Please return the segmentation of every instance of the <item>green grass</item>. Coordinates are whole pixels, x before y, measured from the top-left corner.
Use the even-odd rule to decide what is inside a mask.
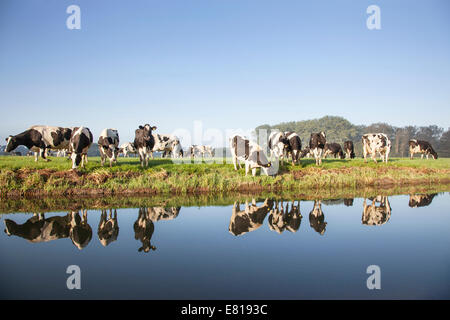
[[[334,159],[324,159],[321,166],[317,167],[313,159],[301,159],[301,165],[293,166],[289,163],[283,164],[278,175],[273,177],[263,176],[244,176],[244,168],[236,172],[228,158],[228,164],[224,164],[222,159],[214,159],[219,163],[191,163],[177,164],[168,159],[158,159],[150,160],[148,168],[141,168],[138,158],[119,158],[118,163],[111,168],[107,165],[101,168],[99,157],[91,157],[86,167],[74,172],[70,170],[71,162],[64,158],[51,157],[49,162],[34,162],[34,157],[22,157],[0,156],[0,192],[1,196],[90,194],[137,193],[172,193],[258,191],[291,191],[300,192],[310,189],[326,189],[371,187],[375,186],[430,185],[450,183],[450,159],[424,160],[418,158],[413,160],[396,158],[390,159],[388,164],[368,162],[364,163],[363,159],[344,160]]]

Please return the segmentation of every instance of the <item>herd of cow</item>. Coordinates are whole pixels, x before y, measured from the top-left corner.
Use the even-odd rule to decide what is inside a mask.
[[[93,142],[93,136],[88,127],[72,127],[68,128],[36,125],[21,133],[7,138],[6,152],[10,152],[22,144],[35,153],[36,162],[40,155],[46,161],[48,150],[58,150],[68,154],[72,160],[72,169],[76,169],[81,164],[82,168],[87,161],[87,152]],[[116,129],[107,128],[100,132],[98,143],[102,166],[108,158],[111,167],[121,152],[126,156],[130,153],[139,154],[141,167],[148,166],[149,157],[153,158],[153,152],[162,152],[163,156],[183,157],[184,153],[178,138],[172,135],[164,135],[153,133],[156,127],[146,124],[136,129],[134,142],[128,142],[119,146],[119,135]],[[313,156],[317,165],[322,164],[322,159],[330,155],[342,159],[355,157],[353,141],[345,141],[342,149],[340,144],[327,142],[325,132],[312,133],[307,147],[302,150],[302,143],[298,134],[294,132],[272,132],[269,137],[268,144],[271,159],[292,159],[292,163],[296,164],[300,158],[307,156]],[[235,135],[230,138],[230,149],[235,170],[241,167],[241,162],[245,163],[245,175],[252,169],[252,175],[256,175],[256,169],[260,168],[266,174],[270,175],[271,163],[260,146],[247,138],[239,135]],[[377,152],[380,156],[382,161],[387,163],[391,147],[391,142],[385,133],[369,133],[362,136],[363,156],[366,162],[369,155],[376,164]],[[408,142],[411,160],[416,152],[427,156],[427,160],[430,155],[436,160],[438,156],[429,142],[413,139]],[[189,156],[200,155],[207,155],[214,156],[214,149],[210,146],[200,146],[194,145],[189,148]]]
[[[9,218],[4,220],[5,227],[4,231],[9,236],[15,236],[23,238],[32,243],[41,243],[59,239],[70,238],[73,244],[80,250],[86,247],[91,240],[93,235],[92,227],[88,224],[87,211],[82,209],[82,215],[77,211],[72,211],[64,216],[57,216],[46,217],[42,214],[36,214],[24,223],[19,224]],[[237,200],[232,207],[232,213],[229,226],[229,232],[236,237],[255,230],[262,226],[267,216],[269,229],[280,234],[286,230],[290,232],[298,232],[303,217],[300,211],[300,201],[285,202],[268,199],[259,204],[253,198],[251,202],[245,200],[244,209]],[[179,214],[182,207],[144,207],[139,209],[138,216],[133,226],[135,234],[135,239],[142,243],[138,250],[146,252],[156,249],[151,240],[155,227],[154,223],[158,221],[175,219]],[[363,212],[361,221],[363,225],[379,226],[389,221],[392,210],[387,196],[379,196],[363,200]],[[99,242],[105,247],[117,240],[119,233],[119,225],[116,210],[109,209],[109,215],[107,211],[102,209],[97,231]],[[309,214],[309,223],[311,228],[321,235],[325,233],[327,225],[321,203],[328,204],[340,203],[341,199],[337,200],[315,200],[313,207]],[[416,194],[410,195],[409,206],[413,208],[429,206],[436,194]],[[353,206],[354,199],[343,199],[344,206]]]

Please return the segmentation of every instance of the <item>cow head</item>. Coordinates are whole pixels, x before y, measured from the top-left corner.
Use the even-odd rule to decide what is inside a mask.
[[[9,137],[5,139],[7,143],[6,145],[5,152],[10,152],[15,149],[19,146],[19,142],[18,142],[16,137],[10,135]]]

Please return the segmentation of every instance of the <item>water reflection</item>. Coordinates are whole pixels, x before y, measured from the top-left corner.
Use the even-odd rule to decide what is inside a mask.
[[[232,207],[232,213],[228,230],[233,236],[239,236],[260,229],[267,217],[267,224],[270,230],[280,234],[287,230],[292,233],[296,233],[300,228],[303,216],[300,211],[300,200],[278,200],[267,198],[261,201],[254,198],[245,202],[235,201]],[[51,241],[59,239],[69,238],[76,247],[81,250],[87,246],[92,240],[92,229],[88,222],[87,209],[79,211],[71,211],[65,215],[48,217],[43,214],[36,213],[23,224],[19,224],[10,219],[5,219],[5,233],[9,236],[16,236],[27,240],[32,243],[38,243]],[[156,222],[173,220],[179,216],[181,207],[177,207],[142,207],[138,209],[138,216],[133,225],[134,237],[140,244],[137,250],[146,253],[156,250],[156,246],[151,244]],[[392,209],[387,196],[380,195],[375,197],[363,199],[363,211],[361,221],[363,225],[374,226],[380,226],[385,224],[390,220]],[[119,228],[117,209],[101,209],[97,233],[99,241],[104,248],[118,240]],[[309,226],[316,232],[323,236],[326,232],[327,224],[323,210],[323,205],[327,206],[338,205],[353,206],[355,200],[351,198],[323,200],[315,200],[309,215]],[[409,197],[409,207],[421,207],[430,205],[433,199],[438,194],[414,194]],[[328,207],[327,212],[332,210]]]
[[[109,215],[108,217],[107,210],[102,209],[101,213],[100,220],[98,228],[98,237],[101,244],[105,247],[111,243],[117,240],[119,232],[119,227],[117,217],[117,209],[114,210],[114,217],[112,214],[112,209],[109,209]]]
[[[367,225],[382,225],[389,221],[391,214],[391,209],[389,201],[387,196],[378,196],[374,198],[368,198],[373,202],[369,205],[367,204],[367,200],[368,199],[364,198],[363,207],[362,224]]]
[[[414,208],[428,206],[430,205],[433,199],[437,194],[436,193],[434,194],[420,194],[410,195],[409,206],[410,207]]]
[[[266,216],[272,208],[274,201],[266,198],[262,205],[258,206],[254,197],[250,206],[248,201],[245,202],[245,208],[242,212],[240,209],[240,203],[236,201],[232,208],[232,214],[229,227],[229,232],[235,236],[242,235],[251,231],[253,231],[261,227]]]
[[[80,250],[87,246],[92,237],[92,229],[87,222],[87,211],[84,210],[81,217],[78,211],[73,211],[64,216],[54,216],[46,219],[43,213],[35,214],[23,224],[18,224],[10,219],[5,219],[5,233],[9,236],[14,235],[25,239],[33,243],[38,243],[51,241],[64,238],[70,238],[75,246]]]

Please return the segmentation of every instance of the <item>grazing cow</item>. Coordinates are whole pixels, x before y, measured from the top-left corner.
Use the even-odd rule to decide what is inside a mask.
[[[70,139],[69,150],[71,154],[72,162],[72,169],[76,169],[81,161],[81,167],[84,167],[84,163],[87,162],[87,152],[93,141],[93,136],[90,130],[86,127],[77,127],[73,129],[71,138]]]
[[[82,218],[80,217],[79,212],[71,212],[64,216],[53,216],[49,218],[45,218],[44,214],[35,215],[23,224],[19,225],[15,222],[9,219],[5,219],[5,233],[9,236],[14,235],[25,239],[32,243],[38,243],[51,241],[66,238],[70,238],[75,246],[81,250],[88,244],[92,237],[92,229],[87,223],[87,214],[85,210]]]
[[[262,171],[267,175],[269,175],[269,169],[271,165],[263,151],[260,146],[253,142],[248,140],[241,136],[235,134],[230,140],[230,147],[232,156],[232,160],[234,165],[235,170],[238,170],[237,163],[241,169],[241,165],[239,161],[245,161],[245,175],[247,175],[250,168],[252,169],[252,175],[255,176],[256,174],[256,168],[260,167]]]
[[[281,234],[285,229],[291,232],[295,232],[299,229],[301,222],[302,216],[300,213],[300,205],[299,200],[296,206],[293,200],[290,211],[288,202],[284,210],[282,202],[280,205],[276,201],[274,208],[270,212],[268,219],[269,224],[269,228]]]
[[[119,153],[123,153],[124,155],[124,157],[128,157],[128,155],[129,153],[136,154],[138,153],[137,150],[132,142],[129,142],[122,144],[119,149]]]
[[[325,234],[327,222],[324,221],[324,215],[321,206],[321,202],[320,200],[316,200],[315,202],[314,200],[314,206],[312,210],[309,215],[310,226],[317,232],[321,235]]]
[[[391,208],[389,202],[388,197],[384,196],[379,196],[371,199],[372,201],[371,205],[367,205],[366,197],[363,203],[363,209],[362,224],[367,225],[382,225],[389,221],[391,214]],[[381,205],[376,206],[377,201]]]
[[[313,156],[313,154],[310,148],[308,146],[306,147],[304,148],[306,149],[301,150],[300,155],[299,157],[302,158],[306,157],[308,158],[312,156]]]
[[[417,194],[415,195],[410,195],[409,203],[409,207],[415,208],[422,207],[430,205],[433,199],[437,194]]]
[[[438,155],[437,154],[429,142],[421,140],[412,139],[409,141],[409,145],[410,159],[413,159],[414,154],[417,153],[421,153],[421,158],[423,159],[425,153],[427,159],[429,159],[429,157],[430,153],[433,158],[434,159],[438,159]]]
[[[134,224],[135,239],[141,241],[142,245],[138,250],[139,252],[143,251],[147,253],[151,250],[156,250],[155,246],[151,245],[151,238],[154,232],[154,224],[149,215],[150,211],[146,208],[139,208],[139,214],[137,219]]]
[[[354,145],[352,141],[345,141],[344,144],[344,150],[346,157],[347,158],[354,159],[355,157],[354,149]]]
[[[289,145],[289,142],[283,132],[277,132],[275,131],[270,134],[268,142],[268,146],[270,151],[270,156],[271,160],[274,157],[279,158],[283,157]]]
[[[101,162],[102,167],[108,157],[110,163],[110,167],[112,167],[112,163],[117,161],[119,150],[119,135],[117,130],[109,128],[103,130],[100,135],[98,141],[98,145],[100,153]]]
[[[212,157],[214,156],[214,150],[211,146],[207,146],[201,145],[203,146],[196,145],[192,145],[189,150],[190,155],[192,158],[196,156],[197,155],[201,155],[202,158],[204,158],[204,155],[207,154]]]
[[[250,206],[248,201],[245,202],[245,209],[241,212],[239,202],[235,202],[232,209],[232,214],[229,227],[229,232],[234,235],[237,236],[253,231],[257,229],[262,225],[265,218],[267,214],[271,209],[273,205],[273,201],[266,198],[264,202],[261,206],[257,206],[255,198],[254,200],[253,198]]]
[[[367,155],[370,154],[375,163],[377,163],[376,156],[377,151],[380,154],[381,160],[387,163],[391,147],[391,142],[386,134],[380,133],[374,133],[376,134],[369,133],[362,136],[363,149],[364,161],[367,162]]]
[[[163,157],[165,157],[170,154],[174,157],[179,157],[183,155],[181,145],[179,140],[176,136],[170,135],[162,135],[153,133],[153,135],[155,142],[154,146],[151,153],[152,160],[153,158],[153,152],[163,152]]]
[[[112,209],[109,210],[109,217],[106,210],[102,210],[98,227],[98,232],[97,232],[100,243],[105,247],[111,243],[117,240],[119,232],[119,227],[117,217],[117,209],[114,210],[114,217],[112,213]]]
[[[325,158],[330,154],[334,156],[334,158],[339,157],[339,159],[344,159],[344,154],[342,150],[341,145],[337,143],[326,143],[325,145],[323,157]]]
[[[46,161],[48,161],[46,154],[47,149],[64,149],[68,147],[72,131],[72,128],[67,128],[48,126],[36,125],[31,127],[27,130],[17,135],[13,136],[11,135],[6,139],[7,143],[5,150],[5,152],[10,152],[17,148],[19,145],[23,145],[34,151],[39,151],[39,155]],[[39,160],[37,152],[35,154],[35,161]]]
[[[135,135],[134,146],[138,151],[140,159],[140,163],[143,168],[145,163],[146,168],[148,166],[148,162],[149,154],[152,152],[155,142],[154,138],[152,134],[152,130],[156,130],[156,126],[151,127],[148,123],[143,126],[139,126],[139,128],[135,130]]]
[[[322,154],[325,147],[326,141],[326,136],[325,132],[322,132],[318,133],[311,133],[309,144],[309,147],[314,156],[316,161],[316,165],[320,165],[322,162]]]
[[[288,146],[286,150],[289,155],[290,152],[292,159],[292,164],[294,165],[298,161],[301,156],[301,155],[302,150],[301,149],[302,145],[301,140],[298,134],[294,132],[285,132],[285,135],[288,142]]]

